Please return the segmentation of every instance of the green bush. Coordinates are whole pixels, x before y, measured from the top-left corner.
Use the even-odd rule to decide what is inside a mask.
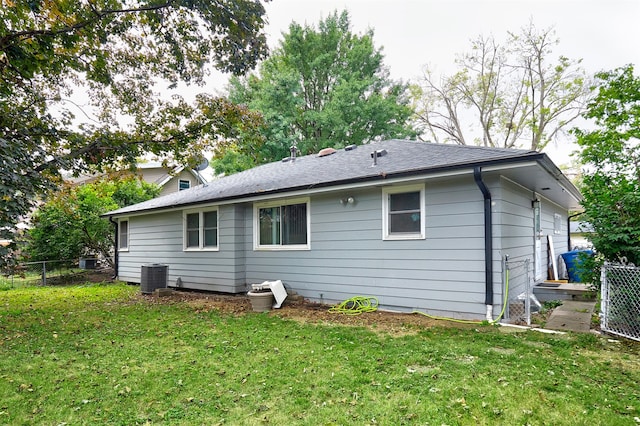
[[[113,225],[106,219],[99,216],[109,211],[153,198],[159,194],[158,185],[150,184],[133,177],[114,180],[103,180],[76,187],[69,186],[52,195],[49,200],[34,213],[32,220],[33,226],[28,232],[25,256],[30,260],[38,261],[47,260],[63,260],[76,259],[81,256],[102,254],[107,259],[113,247],[114,237]]]

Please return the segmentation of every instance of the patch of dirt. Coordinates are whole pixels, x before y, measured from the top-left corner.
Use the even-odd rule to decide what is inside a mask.
[[[48,286],[57,286],[74,285],[80,283],[85,283],[89,282],[93,283],[112,282],[114,281],[113,276],[113,269],[107,268],[102,268],[100,269],[87,269],[76,272],[64,273],[58,276],[48,276],[46,281]],[[35,281],[40,283],[40,277]]]
[[[398,313],[379,310],[358,315],[349,315],[329,312],[330,305],[325,305],[305,300],[291,300],[287,299],[281,308],[269,311],[267,315],[294,320],[303,323],[328,325],[335,324],[369,328],[374,331],[387,332],[395,335],[414,334],[424,329],[436,326],[445,327],[456,327],[475,328],[481,324],[463,324],[450,321],[430,318],[420,314]],[[153,303],[169,303],[184,302],[191,306],[197,311],[207,312],[213,310],[230,315],[261,315],[253,312],[248,297],[243,295],[231,295],[192,291],[174,291],[169,295],[165,296],[151,295],[139,295],[140,298]]]
[[[83,271],[82,273],[85,280],[96,283],[105,282],[114,282],[114,272],[112,268],[102,268],[100,269],[88,269]]]

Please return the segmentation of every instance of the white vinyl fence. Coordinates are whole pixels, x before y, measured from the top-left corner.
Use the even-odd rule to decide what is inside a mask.
[[[632,265],[606,263],[603,267],[601,273],[602,286],[601,291],[601,327],[602,331],[634,340],[640,341],[640,268]]]

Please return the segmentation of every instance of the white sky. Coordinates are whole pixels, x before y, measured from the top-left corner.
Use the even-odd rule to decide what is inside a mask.
[[[374,30],[374,44],[383,49],[384,61],[394,79],[418,80],[426,64],[438,74],[451,74],[454,70],[456,55],[470,51],[470,41],[480,35],[493,35],[499,42],[507,39],[507,31],[517,32],[531,21],[540,31],[553,26],[560,41],[553,53],[573,59],[583,59],[582,65],[589,74],[604,70],[610,70],[631,63],[636,65],[636,71],[640,72],[640,0],[273,0],[265,5],[268,22],[266,29],[269,47],[276,47],[292,21],[315,26],[335,10],[349,10],[353,33],[361,34],[370,28]],[[558,166],[570,162],[569,154],[576,148],[565,144],[557,147],[549,146],[546,152]],[[206,90],[218,91],[226,85],[227,77],[214,72]],[[186,90],[200,92],[203,88]]]
[[[554,26],[560,43],[555,52],[573,59],[583,58],[583,65],[588,72],[610,69],[630,63],[640,64],[640,1],[636,0],[274,0],[266,4],[269,45],[275,46],[292,21],[314,25],[334,11],[349,10],[353,32],[361,33],[370,28],[374,30],[374,43],[382,49],[393,78],[411,79],[420,76],[425,63],[447,73],[452,69],[456,55],[470,50],[470,40],[480,35],[493,34],[497,40],[505,40],[507,31],[516,32],[532,20],[539,30]]]
[[[421,76],[423,68],[427,64],[438,73],[450,74],[453,70],[456,55],[470,50],[470,40],[480,35],[492,35],[499,41],[506,40],[507,31],[517,32],[531,20],[540,31],[553,25],[560,42],[553,53],[573,59],[582,59],[584,68],[591,74],[601,70],[610,70],[633,62],[640,69],[640,0],[273,0],[265,5],[269,24],[266,29],[270,47],[276,47],[292,21],[317,26],[318,22],[334,11],[349,10],[353,33],[361,33],[373,28],[375,46],[383,48],[385,63],[394,79],[415,80]],[[547,154],[559,165],[569,163],[569,154],[574,148],[562,146],[547,148]],[[221,81],[214,85],[221,88],[225,81]]]

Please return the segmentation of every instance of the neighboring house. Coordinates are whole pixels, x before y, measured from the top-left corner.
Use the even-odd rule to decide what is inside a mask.
[[[157,184],[161,189],[160,196],[166,195],[191,188],[198,185],[208,183],[199,173],[194,170],[186,168],[183,166],[177,166],[170,168],[165,167],[160,163],[156,162],[138,163],[138,172],[145,182]]]
[[[580,222],[570,222],[570,227],[571,249],[588,249],[593,247],[592,243],[588,240],[589,235],[594,232],[593,227],[590,223],[586,222],[578,221]]]
[[[567,252],[567,211],[579,208],[580,193],[545,154],[537,152],[392,140],[360,146],[275,162],[218,179],[209,184],[106,213],[119,224],[117,274],[119,279],[139,284],[143,265],[155,262],[168,265],[169,286],[233,293],[247,292],[251,283],[281,279],[288,288],[311,300],[334,304],[356,295],[377,296],[381,309],[409,311],[414,310],[461,318],[496,318],[503,304],[502,261],[507,254],[511,261],[531,259],[531,277],[540,282],[547,278],[547,235],[553,235],[555,253]]]
[[[198,185],[207,183],[206,179],[201,173],[183,166],[171,166],[165,167],[159,162],[144,162],[137,165],[137,173],[144,182],[157,184],[161,189],[159,196],[163,196],[193,187]],[[98,175],[81,175],[80,177],[67,179],[74,185],[79,185],[92,182],[105,175],[102,174]]]

